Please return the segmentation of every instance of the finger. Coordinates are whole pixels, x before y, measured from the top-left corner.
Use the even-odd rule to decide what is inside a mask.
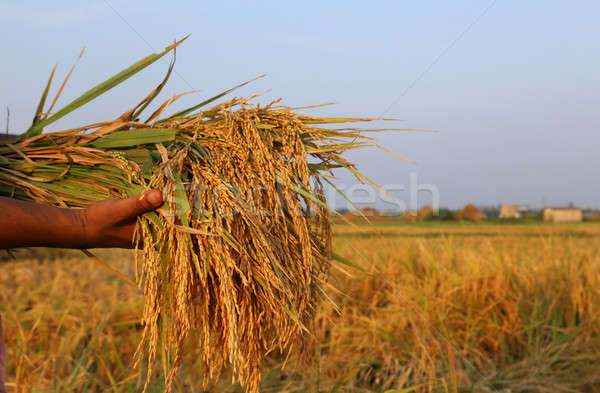
[[[134,218],[144,213],[155,210],[161,206],[163,202],[162,192],[158,190],[149,190],[142,194],[125,199],[116,201],[114,206],[117,213],[123,220]]]

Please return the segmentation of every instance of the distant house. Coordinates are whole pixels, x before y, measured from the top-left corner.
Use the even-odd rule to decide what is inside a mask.
[[[520,218],[526,217],[529,213],[529,207],[525,205],[519,205],[501,204],[500,207],[499,218],[503,219]]]
[[[525,205],[517,205],[516,208],[521,217],[525,217],[530,213],[530,209],[529,206]]]
[[[520,218],[521,216],[520,212],[518,210],[516,205],[514,205],[502,204],[500,207],[500,211],[499,218],[503,219]]]
[[[559,222],[577,222],[582,221],[583,216],[582,209],[573,207],[547,207],[543,209],[543,217],[544,221]]]

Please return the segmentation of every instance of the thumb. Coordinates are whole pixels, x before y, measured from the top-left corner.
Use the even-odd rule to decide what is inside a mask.
[[[162,192],[158,190],[150,190],[141,194],[119,201],[117,206],[115,206],[120,216],[124,219],[129,219],[134,218],[144,213],[155,210],[161,206],[163,202]]]

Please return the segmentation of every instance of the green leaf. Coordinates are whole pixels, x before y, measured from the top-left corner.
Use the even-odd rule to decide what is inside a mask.
[[[48,94],[57,66],[55,65],[52,70],[50,76],[39,103],[32,123],[32,126],[39,122],[43,112],[43,110]]]
[[[177,131],[173,129],[161,128],[141,128],[130,130],[116,131],[89,144],[92,147],[102,149],[108,149],[130,147],[148,144],[160,143],[174,141]]]
[[[177,211],[181,224],[185,227],[189,227],[188,215],[192,210],[190,203],[185,190],[185,187],[180,176],[176,173],[173,173],[173,177],[174,177],[177,184],[175,191],[177,203]],[[191,255],[196,269],[199,275],[202,276],[202,271],[200,267],[199,259],[195,252],[193,252],[193,243],[191,235],[188,233],[186,233],[186,237],[189,244],[190,249],[192,249]]]
[[[168,81],[173,69],[175,64],[176,55],[176,51],[174,48],[173,56],[166,75],[161,83],[151,92],[149,96],[142,101],[143,103],[135,112],[132,116],[132,119],[138,119],[141,114],[150,104],[158,95],[162,90]]]
[[[152,54],[146,57],[89,90],[53,115],[31,126],[23,135],[23,137],[32,137],[41,134],[44,127],[60,119],[69,113],[91,101],[107,91],[120,84],[159,59],[176,47],[188,37],[186,35],[182,40],[178,41],[173,44],[168,46],[161,52],[156,54]]]
[[[176,182],[175,194],[177,203],[177,211],[180,221],[183,226],[188,227],[189,225],[188,219],[188,215],[192,210],[186,193],[184,185],[179,174],[173,172],[173,176]]]
[[[128,160],[134,161],[138,163],[142,163],[146,161],[147,159],[151,159],[150,151],[146,149],[142,148],[132,148],[134,149],[129,149],[124,152],[125,156]]]

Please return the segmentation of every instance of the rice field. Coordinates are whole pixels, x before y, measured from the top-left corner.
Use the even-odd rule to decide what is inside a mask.
[[[425,223],[411,224],[387,221],[370,225],[336,224],[333,229],[333,250],[359,267],[334,264],[329,286],[317,312],[317,330],[307,349],[316,355],[311,363],[304,364],[292,354],[271,354],[264,366],[261,392],[592,392],[600,390],[600,251],[600,223],[563,224]],[[16,259],[0,262],[0,312],[4,318],[9,358],[7,388],[16,392],[138,392],[144,385],[146,373],[133,370],[133,356],[144,328],[138,322],[145,302],[139,291],[74,251],[38,250],[17,253]],[[174,381],[173,392],[202,392],[202,355],[190,347]],[[104,250],[96,253],[116,268],[134,277],[133,255],[128,251]],[[208,388],[212,392],[241,392],[244,388],[232,383],[230,373]],[[164,391],[163,367],[156,363],[149,392]]]

